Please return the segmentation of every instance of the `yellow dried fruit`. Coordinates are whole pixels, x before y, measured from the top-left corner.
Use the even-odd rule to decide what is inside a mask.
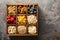
[[[18,22],[18,24],[26,24],[26,16],[24,15],[19,15],[21,16],[17,16]]]

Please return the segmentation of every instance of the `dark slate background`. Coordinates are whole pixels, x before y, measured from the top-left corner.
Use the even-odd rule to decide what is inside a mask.
[[[0,40],[60,40],[60,37],[59,39],[60,35],[60,0],[0,0]],[[6,4],[17,4],[15,3],[19,4],[18,3],[22,4],[23,2],[23,4],[26,3],[38,3],[39,7],[38,8],[39,13],[38,11],[39,18],[38,16],[39,24],[38,22],[39,26],[38,24],[39,29],[38,27],[39,33],[40,34],[36,37],[30,36],[32,37],[8,37],[6,34],[6,17],[5,19],[6,15]]]

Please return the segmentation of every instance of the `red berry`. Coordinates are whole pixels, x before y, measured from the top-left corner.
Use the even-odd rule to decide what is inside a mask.
[[[15,21],[14,19],[13,24],[16,24],[16,20]]]
[[[12,23],[14,20],[14,18],[13,17],[10,18],[11,20]]]
[[[13,18],[16,18],[16,16],[13,16]]]
[[[7,19],[7,22],[10,23],[10,19]]]
[[[8,14],[7,19],[10,19],[10,16]]]

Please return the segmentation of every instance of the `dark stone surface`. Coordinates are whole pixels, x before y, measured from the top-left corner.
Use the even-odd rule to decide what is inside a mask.
[[[2,39],[0,40],[9,40],[7,39],[14,40],[50,40],[48,39],[53,40],[60,40],[60,38],[55,36],[57,34],[60,32],[60,0],[0,0],[0,29],[1,33],[2,37],[1,35]],[[39,22],[39,27],[38,25],[39,29],[38,27],[39,30],[39,34],[38,37],[8,37],[6,34],[6,17],[5,19],[6,15],[6,4],[11,4],[20,3],[24,3],[22,4],[27,3],[33,3],[31,2],[35,3],[38,2],[39,8],[38,7],[39,13],[38,12],[39,18],[39,20],[38,18]]]

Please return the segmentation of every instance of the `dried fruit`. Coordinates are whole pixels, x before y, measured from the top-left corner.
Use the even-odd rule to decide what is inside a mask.
[[[16,20],[14,20],[13,24],[16,24]]]
[[[16,27],[14,26],[8,26],[8,33],[11,34],[15,34],[16,32]]]
[[[19,15],[21,16],[17,16],[18,22],[18,24],[26,24],[26,16],[24,15]]]
[[[18,13],[26,13],[27,11],[27,7],[24,5],[25,6],[19,5],[18,8]]]
[[[9,20],[8,18],[7,23],[10,23],[10,19]]]
[[[31,24],[35,24],[37,21],[37,19],[35,15],[31,15],[27,16],[28,23]]]
[[[26,33],[26,26],[18,26],[18,33],[22,34]]]
[[[36,31],[36,26],[29,26],[28,29],[28,33],[33,34],[34,34],[38,31]]]
[[[11,14],[15,15],[16,6],[11,6],[13,5],[9,6],[8,7],[8,14],[11,15]]]
[[[13,16],[12,18],[11,16],[11,22],[15,21],[14,20]]]
[[[7,19],[10,19],[10,16],[8,14]]]
[[[7,18],[7,23],[10,24],[16,24],[16,16],[12,16],[8,15]]]
[[[36,5],[28,5],[28,14],[35,14],[37,12],[36,7],[37,9]]]

